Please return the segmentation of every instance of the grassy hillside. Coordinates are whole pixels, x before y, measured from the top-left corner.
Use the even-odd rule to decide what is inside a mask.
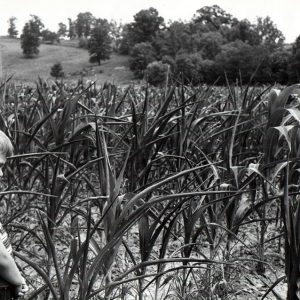
[[[24,58],[20,44],[20,40],[0,37],[0,45],[2,52],[3,75],[13,75],[15,80],[30,82],[35,81],[39,76],[45,79],[51,78],[50,73],[51,66],[59,61],[62,65],[65,73],[67,81],[77,80],[83,74],[85,79],[97,80],[98,83],[109,81],[118,84],[126,84],[133,80],[133,76],[128,67],[128,57],[115,54],[111,54],[111,59],[103,62],[101,66],[89,63],[89,56],[86,50],[75,47],[78,43],[62,41],[61,45],[51,45],[43,44],[39,47],[40,53],[38,56],[32,59]]]

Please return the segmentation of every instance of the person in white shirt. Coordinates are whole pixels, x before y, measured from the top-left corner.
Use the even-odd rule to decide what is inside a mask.
[[[22,276],[18,268],[12,255],[12,248],[7,234],[0,221],[0,278],[3,279],[10,284],[13,288],[13,294],[17,297],[22,297],[28,291],[28,287],[25,280]],[[11,142],[7,135],[2,131],[0,129],[0,177],[4,176],[2,170],[5,164],[7,158],[13,154],[13,147]]]

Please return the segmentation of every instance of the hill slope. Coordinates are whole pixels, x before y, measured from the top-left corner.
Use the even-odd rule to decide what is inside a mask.
[[[43,44],[39,47],[40,53],[38,56],[32,59],[24,58],[19,39],[12,39],[1,37],[0,44],[2,55],[2,75],[7,76],[13,75],[14,80],[20,81],[31,82],[37,80],[39,76],[44,79],[51,79],[50,70],[53,64],[60,62],[66,75],[66,80],[71,81],[79,79],[82,73],[85,79],[97,80],[98,83],[106,82],[113,82],[117,84],[127,84],[133,80],[133,76],[128,66],[128,57],[115,54],[111,54],[111,59],[103,62],[101,66],[89,63],[89,58],[88,51],[73,46],[77,44],[71,43],[64,41],[59,45],[51,45]]]

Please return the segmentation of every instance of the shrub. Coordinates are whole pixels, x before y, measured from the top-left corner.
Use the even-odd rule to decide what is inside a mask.
[[[215,56],[215,62],[218,67],[220,75],[226,73],[227,78],[230,82],[234,82],[238,78],[242,77],[243,81],[246,82],[250,79],[255,70],[262,61],[262,58],[257,55],[259,51],[254,47],[248,44],[238,40],[221,46],[221,52]],[[223,75],[222,79],[225,84],[226,81]]]
[[[200,83],[202,81],[201,70],[202,57],[200,53],[198,53],[190,54],[184,53],[177,56],[175,62],[176,60],[176,74],[179,79],[182,79],[183,83],[187,84],[191,84],[195,85]]]
[[[42,38],[44,43],[50,44],[54,44],[55,42],[58,43],[60,42],[59,37],[57,34],[57,33],[51,31],[47,29],[41,32]]]
[[[198,41],[199,52],[200,51],[201,51],[203,58],[213,60],[216,55],[221,51],[221,45],[225,43],[225,39],[224,38],[221,34],[220,32],[206,32],[201,35],[201,36]]]
[[[171,56],[169,55],[165,55],[164,57],[163,55],[161,62],[162,60],[162,63],[169,65],[170,69],[172,73],[175,71],[176,65],[175,59]]]
[[[60,77],[64,77],[63,67],[62,67],[61,63],[58,63],[54,64],[51,68],[51,70],[50,75],[56,78]]]
[[[204,82],[209,83],[217,83],[217,82],[219,76],[217,67],[214,61],[212,60],[206,59],[201,62],[200,71],[201,75],[203,78]]]
[[[78,46],[79,48],[88,49],[88,39],[84,37],[80,37],[82,38],[79,38]]]
[[[291,82],[295,83],[299,82],[299,78],[300,60],[300,36],[298,36],[292,47],[290,55],[285,55],[285,57],[289,57],[288,73],[289,77],[289,82]],[[281,58],[282,61],[285,58]]]
[[[148,65],[145,73],[147,82],[151,84],[152,85],[157,86],[164,83],[166,80],[168,75],[169,65],[161,62],[162,61],[154,61]]]
[[[150,43],[146,42],[147,43],[139,43],[134,46],[131,52],[131,56],[129,60],[129,66],[132,71],[137,78],[143,78],[144,74],[144,72],[148,64],[156,60],[156,54],[154,49]]]

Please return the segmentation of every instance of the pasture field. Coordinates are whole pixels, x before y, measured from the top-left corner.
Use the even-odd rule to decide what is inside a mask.
[[[288,256],[283,250],[292,246],[284,238],[284,231],[292,232],[293,221],[287,212],[289,205],[298,201],[299,170],[294,151],[297,139],[291,140],[290,135],[298,130],[299,85],[285,90],[277,97],[277,92],[269,88],[245,87],[201,87],[171,86],[163,89],[141,86],[120,87],[107,83],[102,85],[79,83],[76,88],[66,83],[49,84],[41,79],[35,87],[17,86],[12,82],[0,84],[1,126],[12,139],[15,147],[15,155],[9,159],[0,199],[2,219],[11,236],[16,258],[31,290],[24,299],[86,300],[91,299],[157,300],[174,299],[198,300],[231,299],[284,299],[286,294],[285,264]],[[299,211],[296,205],[291,208],[295,216]],[[280,107],[281,119],[276,112]],[[283,104],[289,108],[282,110]]]
[[[115,54],[111,54],[111,59],[103,62],[101,66],[89,63],[89,58],[88,51],[77,47],[78,41],[63,41],[58,45],[41,44],[39,48],[40,52],[39,55],[32,59],[27,59],[23,56],[19,39],[11,39],[0,36],[0,44],[2,55],[3,75],[9,76],[13,75],[14,80],[28,83],[36,81],[39,76],[45,80],[54,78],[50,76],[50,69],[55,63],[60,62],[66,75],[66,82],[77,81],[83,72],[85,79],[95,80],[98,82],[104,82],[109,81],[118,84],[128,84],[133,80],[133,76],[128,67],[128,57]]]

